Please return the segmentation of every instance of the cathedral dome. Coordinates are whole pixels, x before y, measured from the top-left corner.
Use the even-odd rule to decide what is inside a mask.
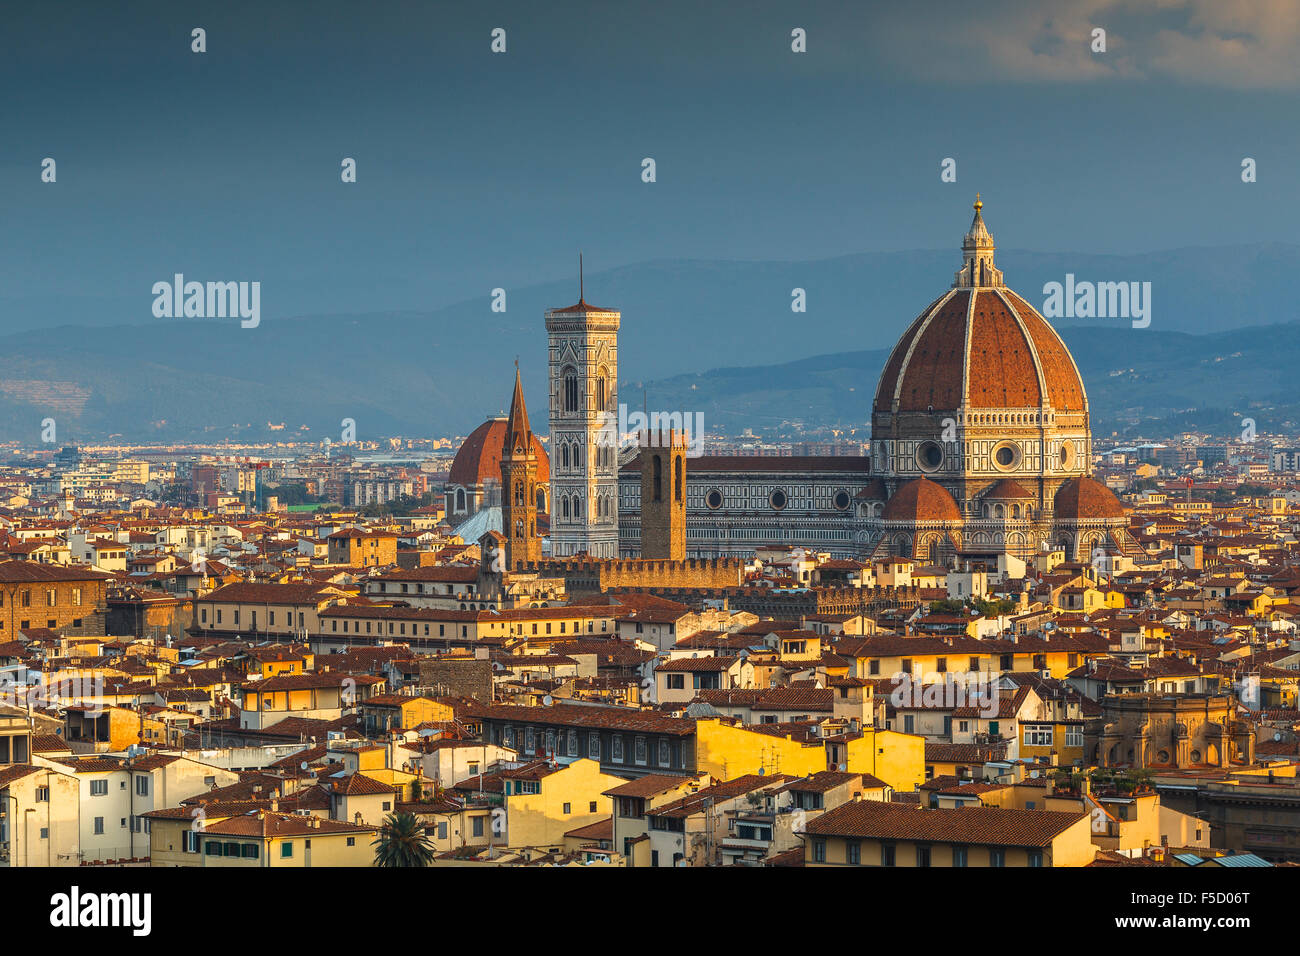
[[[1089,477],[1076,477],[1064,482],[1056,494],[1054,509],[1057,520],[1080,520],[1118,518],[1125,516],[1125,509],[1111,490],[1101,483]]]
[[[459,449],[453,461],[448,480],[449,484],[469,487],[482,484],[487,478],[499,482],[501,478],[501,454],[507,431],[507,418],[499,417],[487,420],[469,435]],[[536,480],[540,485],[549,482],[549,461],[545,448],[534,435],[532,439],[532,449],[538,460]]]
[[[873,408],[876,413],[972,409],[1051,407],[1060,413],[1085,411],[1085,391],[1071,355],[1059,336],[1029,303],[1007,288],[989,289],[955,289],[931,304],[911,325],[895,347],[880,378]]]
[[[923,477],[902,484],[885,505],[881,518],[886,521],[928,522],[933,521],[961,521],[961,511],[950,493],[942,485]]]
[[[1049,409],[1059,413],[1086,412],[1086,398],[1080,375],[1064,342],[1034,307],[1003,284],[1002,273],[993,266],[993,245],[977,201],[974,221],[963,242],[964,263],[951,290],[930,304],[906,330],[889,357],[879,381],[872,410],[878,415],[920,412],[979,411],[985,409]]]

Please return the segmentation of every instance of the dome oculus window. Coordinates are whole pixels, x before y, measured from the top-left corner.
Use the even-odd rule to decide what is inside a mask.
[[[917,459],[922,471],[933,472],[939,469],[943,462],[944,456],[942,447],[934,441],[925,441],[917,448]]]
[[[706,495],[705,501],[707,506],[711,509],[716,510],[722,506],[723,502],[723,497],[721,493],[718,489],[712,489]]]
[[[833,498],[833,502],[834,506],[837,510],[844,511],[848,509],[851,502],[850,494],[845,490],[838,490]]]
[[[1019,446],[1012,442],[1006,442],[994,447],[992,454],[994,466],[1001,470],[1011,470],[1019,465],[1021,458],[1021,452]]]
[[[772,492],[769,499],[771,507],[775,510],[781,510],[785,508],[788,502],[787,496],[784,491],[777,489]]]
[[[1062,442],[1059,454],[1060,464],[1062,468],[1068,468],[1072,465],[1074,456],[1074,451],[1072,443],[1067,440]]]

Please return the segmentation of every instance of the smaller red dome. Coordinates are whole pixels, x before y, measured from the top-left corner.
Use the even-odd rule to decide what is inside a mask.
[[[1084,476],[1066,480],[1055,495],[1055,515],[1056,519],[1077,520],[1119,518],[1125,515],[1125,508],[1110,489],[1094,479]]]
[[[924,477],[903,483],[883,508],[882,519],[888,521],[961,521],[960,509],[949,492],[941,485]]]
[[[979,495],[984,499],[1002,499],[1032,498],[1036,497],[1013,479],[1005,478],[1000,480]]]
[[[887,490],[882,479],[876,476],[860,491],[855,496],[858,500],[865,501],[885,501],[888,497]]]

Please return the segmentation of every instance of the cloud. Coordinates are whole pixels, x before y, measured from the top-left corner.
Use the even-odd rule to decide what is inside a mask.
[[[881,12],[872,33],[874,53],[911,75],[944,83],[1077,83],[1116,79],[1169,79],[1188,84],[1241,89],[1295,89],[1300,87],[1300,4],[1291,0],[996,0],[987,3],[946,5],[940,15],[920,18],[914,5]],[[1098,26],[1106,30],[1107,52],[1091,52],[1092,30]]]
[[[1160,29],[1152,39],[1149,61],[1151,72],[1191,82],[1238,88],[1296,89],[1300,84],[1300,5],[1291,0],[1197,0],[1178,2],[1167,0],[1160,5],[1186,12],[1186,24],[1180,29]]]

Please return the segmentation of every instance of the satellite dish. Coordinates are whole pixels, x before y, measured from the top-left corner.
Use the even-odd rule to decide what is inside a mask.
[[[306,771],[309,765],[305,760],[300,763],[300,769]]]
[[[1281,733],[1279,732],[1275,732],[1273,739],[1275,742],[1281,740]]]
[[[552,697],[548,694],[543,697],[542,702],[544,706],[551,706],[553,702]]]

